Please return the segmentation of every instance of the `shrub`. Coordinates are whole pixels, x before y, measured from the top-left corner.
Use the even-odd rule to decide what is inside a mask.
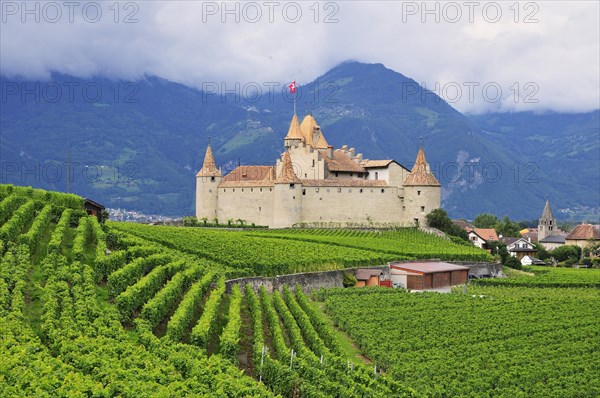
[[[343,272],[343,286],[346,287],[352,287],[356,285],[357,281],[356,277],[350,273],[348,272]]]
[[[503,264],[505,266],[515,269],[522,269],[522,267],[521,263],[516,257],[508,256],[505,260]]]

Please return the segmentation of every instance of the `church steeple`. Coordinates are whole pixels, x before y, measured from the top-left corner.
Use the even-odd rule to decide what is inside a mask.
[[[556,225],[556,221],[553,214],[548,198],[547,198],[541,217],[539,220],[538,229],[538,240],[542,240],[546,237],[553,235],[555,233]]]
[[[431,171],[428,163],[427,163],[422,145],[420,145],[416,159],[413,167],[410,173],[405,180],[404,183],[405,186],[439,186],[441,185]]]
[[[220,171],[216,166],[216,165],[212,150],[211,145],[209,144],[206,151],[203,166],[199,172],[198,172],[197,176],[212,177],[221,177],[222,175]]]

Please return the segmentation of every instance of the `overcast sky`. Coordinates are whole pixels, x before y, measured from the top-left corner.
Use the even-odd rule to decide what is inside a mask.
[[[309,82],[340,62],[350,59],[372,63],[382,63],[439,93],[460,111],[473,113],[522,110],[578,112],[600,108],[600,10],[598,1],[470,2],[350,1],[317,2],[311,1],[227,2],[169,1],[103,2],[26,2],[1,0],[0,64],[2,75],[32,78],[48,77],[52,71],[84,77],[98,75],[132,80],[150,74],[199,88],[207,82],[227,83],[230,88],[234,82],[286,82],[294,79],[300,84]]]

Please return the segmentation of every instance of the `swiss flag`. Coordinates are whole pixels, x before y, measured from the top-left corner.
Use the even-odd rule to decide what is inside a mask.
[[[295,93],[296,91],[297,85],[296,87],[296,82],[294,81],[290,83],[288,87],[290,91],[290,93]]]

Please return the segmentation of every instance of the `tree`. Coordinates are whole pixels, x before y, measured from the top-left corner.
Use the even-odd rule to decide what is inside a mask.
[[[439,229],[441,231],[449,235],[458,237],[465,240],[468,240],[468,235],[466,231],[455,224],[452,221],[448,216],[445,210],[440,208],[432,210],[426,217],[427,223],[430,227]]]
[[[558,247],[551,251],[550,255],[560,262],[566,261],[571,259],[576,261],[580,258],[581,252],[581,247],[574,245],[565,245]]]
[[[433,210],[428,214],[426,216],[427,223],[430,227],[440,229],[438,230],[445,231],[451,229],[452,221],[448,216],[445,210],[439,208]]]
[[[520,225],[516,223],[511,221],[507,215],[504,218],[493,226],[499,234],[502,234],[503,236],[520,237],[520,229],[521,231]]]
[[[537,241],[534,245],[537,251],[537,253],[536,257],[540,259],[541,260],[545,260],[550,258],[550,256],[549,252],[545,249],[546,248],[539,243]]]
[[[478,228],[493,228],[497,223],[498,225],[499,221],[497,217],[491,214],[486,213],[482,213],[475,217],[473,221],[473,225]]]

